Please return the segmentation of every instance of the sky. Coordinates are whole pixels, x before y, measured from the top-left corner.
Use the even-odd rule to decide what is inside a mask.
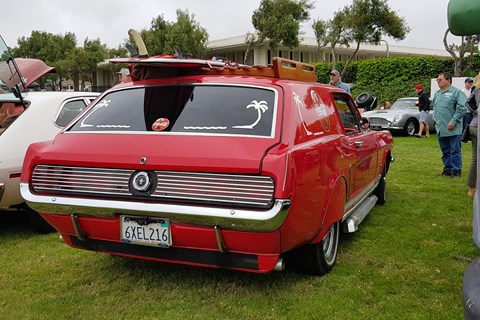
[[[201,26],[207,30],[210,40],[216,40],[243,35],[254,30],[251,19],[254,10],[258,9],[261,0],[227,0],[223,1],[213,0],[143,0],[139,1],[125,0],[88,0],[76,1],[54,0],[24,0],[14,5],[4,7],[0,12],[0,33],[9,47],[17,47],[17,39],[21,37],[29,37],[33,30],[56,34],[75,33],[80,47],[85,39],[98,39],[110,48],[116,48],[128,38],[128,30],[132,28],[138,30],[150,28],[152,19],[162,15],[166,21],[176,22],[176,9],[187,10]],[[406,21],[411,30],[405,39],[401,41],[385,38],[389,45],[395,45],[444,50],[443,37],[447,27],[447,7],[449,0],[388,0],[389,7]],[[328,20],[333,18],[335,12],[352,3],[352,0],[313,0],[315,7],[311,12],[311,21],[301,24],[304,37],[315,37],[311,26],[314,19]],[[449,36],[449,42],[456,42],[459,37]],[[20,8],[17,14],[13,14],[11,9]]]

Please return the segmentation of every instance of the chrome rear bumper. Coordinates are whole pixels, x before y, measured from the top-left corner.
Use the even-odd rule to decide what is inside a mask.
[[[21,194],[27,204],[33,209],[40,212],[63,215],[71,215],[99,217],[114,217],[120,214],[169,218],[173,221],[203,226],[218,226],[223,229],[258,232],[270,232],[276,230],[285,222],[291,204],[289,199],[276,199],[272,207],[264,210],[258,209],[244,209],[221,207],[184,205],[117,200],[103,200],[74,197],[36,195],[31,192],[28,183],[20,183]]]

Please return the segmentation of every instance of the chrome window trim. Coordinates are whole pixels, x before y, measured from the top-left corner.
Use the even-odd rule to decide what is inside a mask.
[[[263,86],[239,84],[208,82],[210,83],[187,83],[177,84],[173,83],[153,85],[142,85],[126,88],[121,88],[109,91],[99,97],[98,102],[101,102],[104,98],[104,96],[117,91],[132,90],[142,88],[164,86],[180,86],[184,85],[201,86],[224,86],[248,88],[252,88],[272,91],[274,94],[274,108],[272,116],[272,126],[270,135],[266,136],[233,134],[216,134],[188,132],[181,132],[177,133],[173,132],[133,131],[68,131],[76,122],[71,124],[62,134],[131,134],[140,135],[144,134],[157,136],[160,135],[174,136],[179,135],[191,136],[228,137],[244,137],[249,138],[274,139],[277,126],[277,121],[279,101],[279,94],[277,88]],[[89,109],[95,106],[93,105],[86,108]],[[81,120],[83,116],[77,119],[77,121]],[[89,112],[84,110],[84,115]]]

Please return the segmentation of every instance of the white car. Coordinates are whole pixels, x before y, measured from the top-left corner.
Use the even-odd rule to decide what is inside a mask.
[[[23,100],[27,108],[0,134],[0,210],[28,210],[21,196],[19,187],[21,171],[26,150],[31,143],[50,140],[90,103],[97,97],[100,93],[84,92],[30,92]],[[12,94],[1,94],[0,99],[0,108],[5,105],[20,104],[20,100]],[[43,231],[41,221],[34,224],[38,231]],[[37,214],[29,211],[29,218],[36,219]]]

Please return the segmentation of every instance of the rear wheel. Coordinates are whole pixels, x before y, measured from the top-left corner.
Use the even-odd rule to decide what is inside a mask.
[[[303,273],[314,275],[324,275],[333,269],[335,264],[338,250],[339,228],[339,222],[336,222],[330,226],[325,236],[319,243],[306,245],[300,248],[296,249],[294,253],[290,256],[290,261],[294,268],[296,270]]]

